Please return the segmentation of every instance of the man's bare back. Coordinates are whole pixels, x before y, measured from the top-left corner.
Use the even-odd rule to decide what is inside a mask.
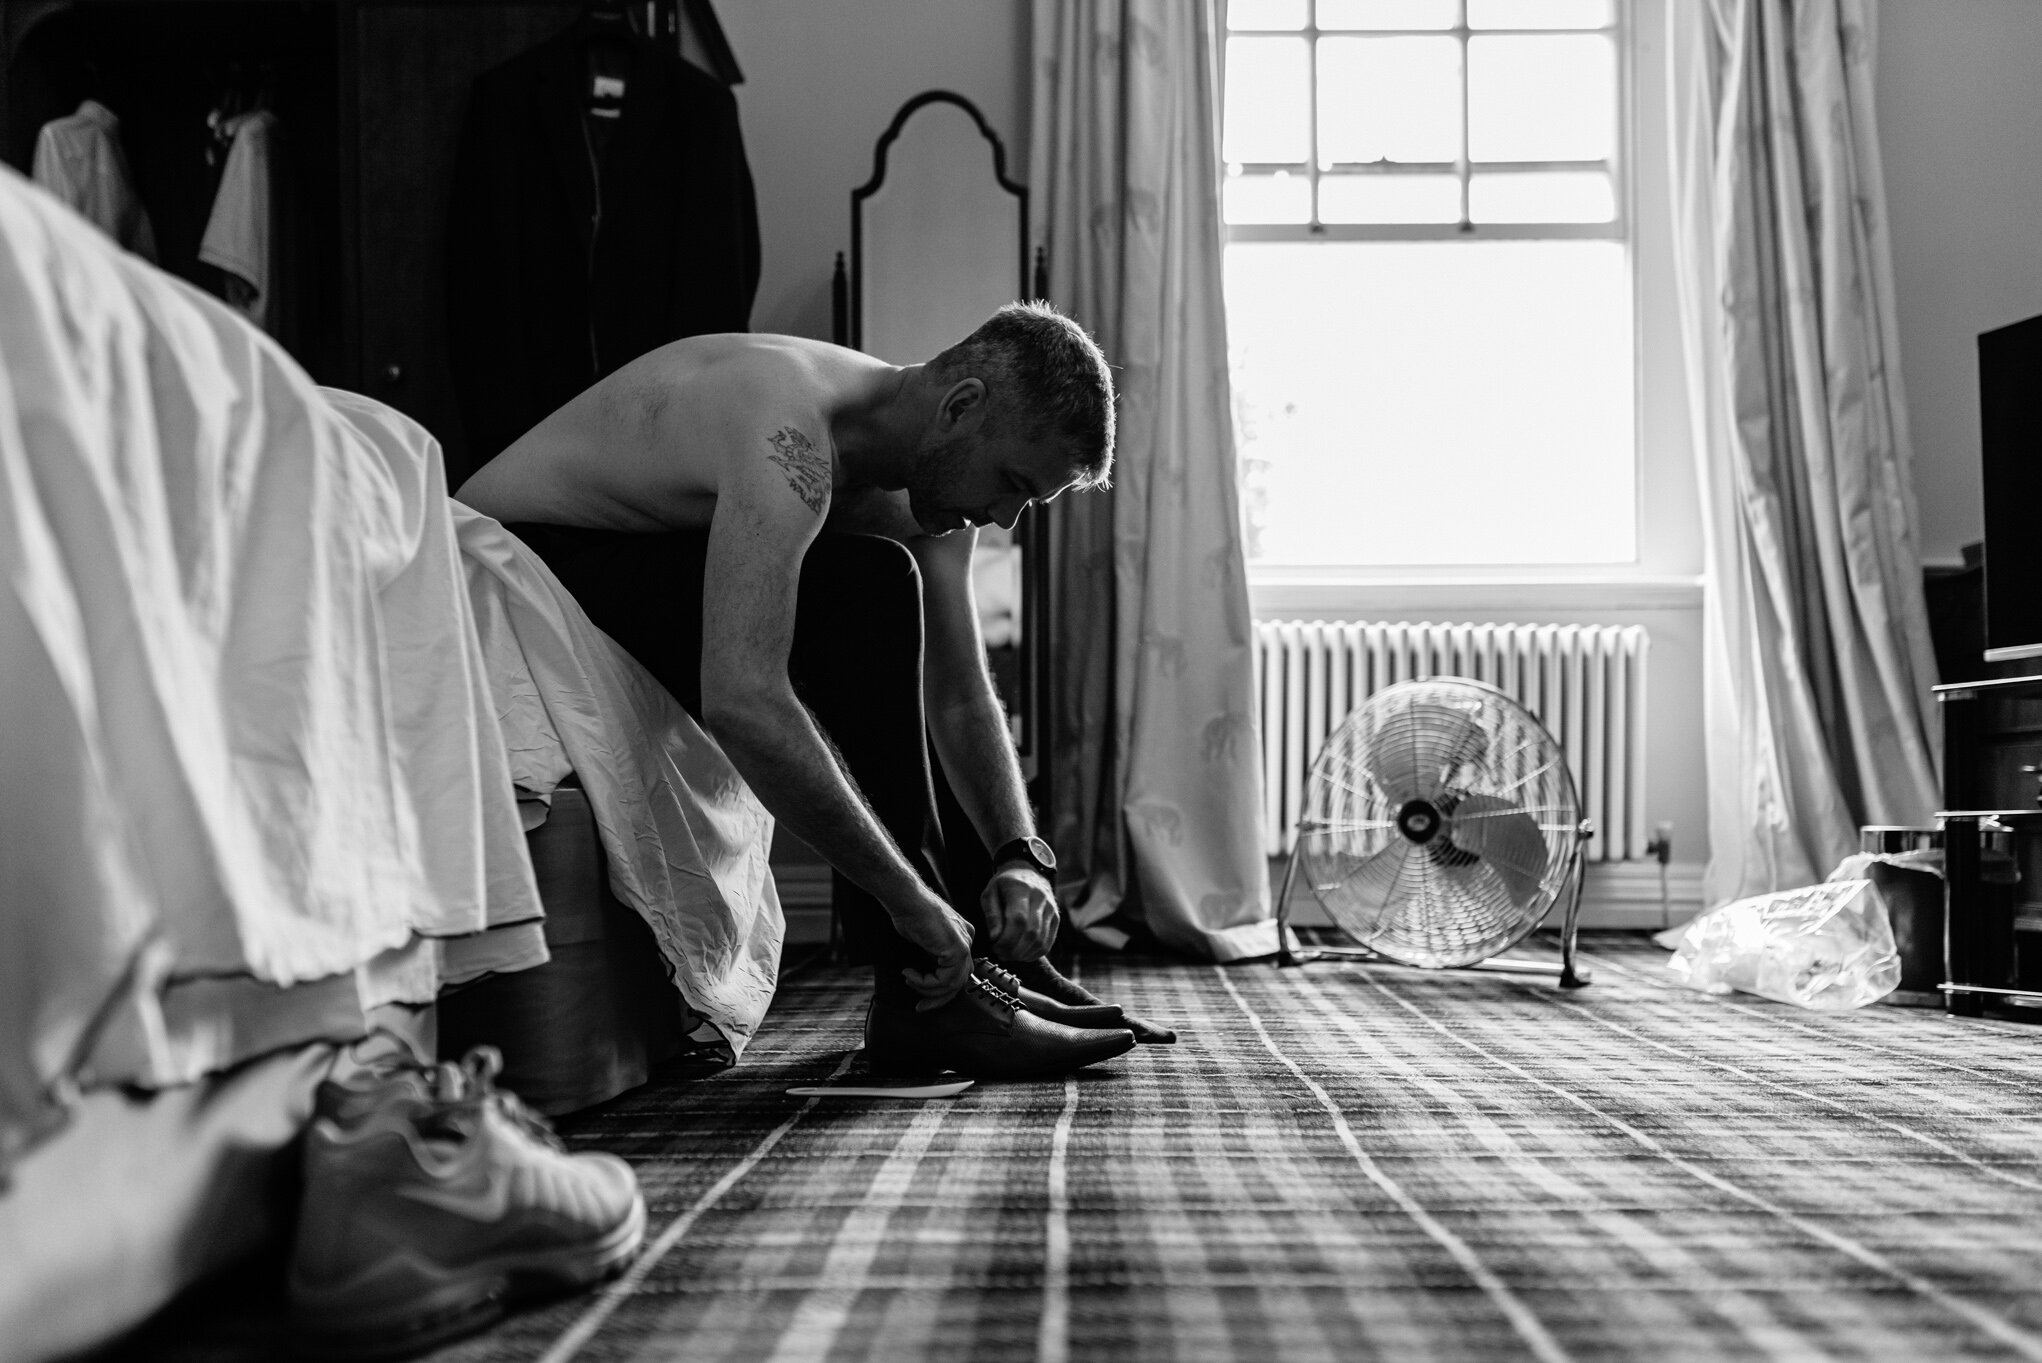
[[[733,459],[771,461],[818,511],[828,503],[832,528],[854,528],[906,538],[919,533],[902,492],[857,484],[836,454],[838,428],[879,404],[900,383],[902,370],[859,352],[802,337],[740,333],[691,337],[673,342],[626,365],[573,399],[484,465],[455,494],[465,504],[502,522],[530,522],[639,532],[708,528]]]

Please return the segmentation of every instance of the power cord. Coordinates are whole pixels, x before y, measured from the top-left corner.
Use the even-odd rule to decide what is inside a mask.
[[[1654,837],[1645,845],[1645,851],[1654,857],[1658,864],[1661,908],[1661,932],[1670,928],[1670,911],[1669,866],[1671,855],[1673,828],[1672,822],[1661,822],[1654,825]]]

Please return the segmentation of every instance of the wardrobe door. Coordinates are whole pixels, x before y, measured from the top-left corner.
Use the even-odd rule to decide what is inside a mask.
[[[357,356],[363,389],[421,421],[445,448],[449,491],[458,487],[475,465],[496,451],[471,451],[458,413],[447,350],[445,226],[456,151],[471,84],[476,76],[569,26],[582,11],[580,5],[553,3],[371,3],[358,5],[352,14],[356,167]]]

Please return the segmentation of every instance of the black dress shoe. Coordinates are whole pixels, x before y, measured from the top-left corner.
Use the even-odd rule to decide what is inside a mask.
[[[1104,1002],[1080,985],[1064,976],[1045,957],[1032,961],[1003,963],[1002,968],[1017,979],[1023,987],[1054,1001],[1071,1007],[1098,1006]],[[1120,1025],[1131,1031],[1141,1044],[1175,1044],[1177,1037],[1174,1030],[1123,1012]]]
[[[974,974],[1020,1000],[1024,1008],[1038,1017],[1074,1028],[1126,1029],[1126,1024],[1120,1007],[1109,1003],[1069,1004],[1028,988],[1010,971],[985,958],[974,960]]]
[[[891,992],[875,997],[868,1011],[865,1037],[868,1062],[875,1075],[921,1075],[950,1070],[978,1079],[1007,1079],[1059,1075],[1126,1052],[1136,1044],[1133,1034],[1123,1029],[1077,1029],[1040,1018],[1027,1011],[1017,999],[975,975],[954,999],[939,1008],[916,1012],[913,994]]]

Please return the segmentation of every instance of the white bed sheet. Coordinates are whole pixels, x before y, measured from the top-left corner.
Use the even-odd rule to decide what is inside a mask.
[[[442,979],[542,962],[541,912],[471,614],[438,457],[423,430],[378,403],[318,389],[278,346],[223,305],[128,254],[42,191],[0,167],[0,1163],[60,1120],[68,1085],[179,1083],[264,1049],[344,1027],[372,1003],[432,996]],[[328,997],[281,1033],[273,1024],[280,998]]]

